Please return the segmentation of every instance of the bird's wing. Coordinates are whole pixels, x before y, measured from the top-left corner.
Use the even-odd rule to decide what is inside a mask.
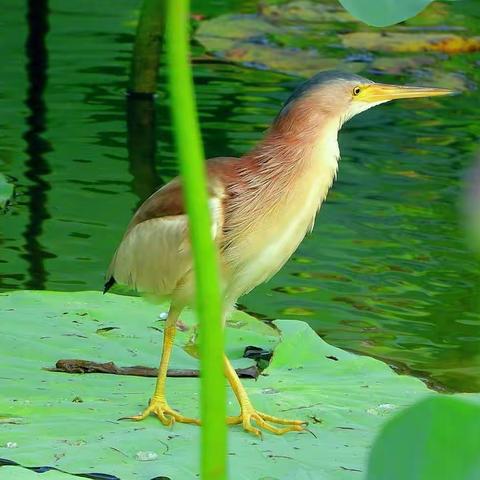
[[[179,179],[174,179],[147,199],[133,217],[110,265],[107,275],[106,291],[116,282],[127,285],[139,291],[163,296],[172,294],[185,276],[192,268],[192,263],[188,231],[188,220],[184,207]],[[212,222],[213,237],[217,239],[223,223],[222,202],[222,185],[212,179],[209,183],[209,204]]]

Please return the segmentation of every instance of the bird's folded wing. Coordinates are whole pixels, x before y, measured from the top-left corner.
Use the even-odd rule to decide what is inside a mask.
[[[188,231],[188,218],[184,209],[180,183],[175,179],[146,200],[133,217],[110,265],[107,275],[107,283],[117,282],[126,285],[139,291],[160,295],[171,295],[182,280],[192,269],[192,262]],[[222,220],[221,199],[211,190],[209,201],[212,222],[213,238],[217,237],[221,228]]]

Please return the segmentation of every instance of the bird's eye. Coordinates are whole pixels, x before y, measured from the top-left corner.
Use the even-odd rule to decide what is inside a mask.
[[[355,96],[359,95],[360,91],[361,91],[360,87],[356,86],[357,87],[354,87],[353,91],[353,95]]]

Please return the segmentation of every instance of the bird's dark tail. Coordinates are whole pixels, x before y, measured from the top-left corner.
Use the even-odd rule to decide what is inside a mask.
[[[110,289],[116,282],[116,281],[113,276],[111,276],[104,285],[103,294],[107,293]]]

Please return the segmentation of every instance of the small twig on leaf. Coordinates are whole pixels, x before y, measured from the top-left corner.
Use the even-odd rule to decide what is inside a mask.
[[[147,377],[156,377],[158,372],[156,368],[142,366],[120,367],[116,366],[113,362],[100,363],[86,360],[76,359],[62,359],[57,361],[54,368],[46,368],[44,369],[52,372],[75,373],[101,373],[117,375],[123,375]],[[191,369],[168,369],[167,377],[199,377],[199,370]],[[240,378],[251,378],[256,379],[260,373],[255,365],[247,368],[235,369]]]

